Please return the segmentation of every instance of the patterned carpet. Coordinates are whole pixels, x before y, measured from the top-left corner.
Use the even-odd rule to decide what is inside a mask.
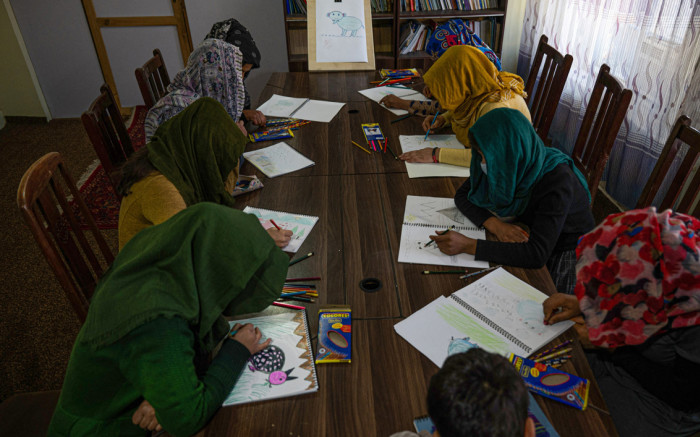
[[[113,189],[108,177],[101,164],[98,163],[93,169],[88,169],[89,174],[81,177],[78,186],[81,193],[97,224],[100,229],[117,229],[120,202]],[[144,123],[147,112],[145,106],[136,106],[132,117],[127,129],[135,150],[141,148],[145,143]],[[82,179],[85,182],[81,184]]]

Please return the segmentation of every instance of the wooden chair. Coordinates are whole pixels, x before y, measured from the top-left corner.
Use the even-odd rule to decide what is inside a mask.
[[[55,151],[45,155],[30,166],[21,179],[17,195],[17,203],[32,233],[82,323],[86,318],[90,299],[93,293],[97,282],[114,259],[113,254],[96,225],[71,176],[65,168],[61,155]]]
[[[666,180],[674,160],[681,150],[683,142],[688,146],[684,157],[680,160],[680,164],[668,188],[662,198],[658,210],[673,208],[675,211],[700,217],[700,202],[697,202],[693,211],[691,210],[700,192],[700,171],[696,171],[692,181],[688,182],[700,152],[700,131],[691,127],[691,121],[687,116],[681,115],[675,124],[666,142],[661,154],[637,203],[636,208],[643,208],[651,206],[657,194]],[[685,193],[679,198],[684,188],[686,188]]]
[[[610,68],[604,63],[601,67],[576,140],[572,155],[572,159],[587,181],[591,195],[591,205],[594,201],[598,185],[606,165],[617,134],[626,114],[632,94],[631,90],[623,88],[621,84],[609,73]]]
[[[113,186],[116,194],[119,180],[117,169],[134,151],[132,143],[127,131],[124,121],[116,104],[113,93],[107,84],[103,84],[100,90],[100,96],[94,100],[87,111],[82,114],[81,119],[98,157]]]
[[[153,49],[153,55],[143,66],[135,70],[135,74],[146,108],[149,109],[167,93],[167,88],[170,83],[170,79],[161,53],[159,49]]]
[[[568,54],[564,56],[551,46],[547,44],[548,38],[543,34],[539,42],[525,88],[528,96],[526,100],[532,117],[533,126],[540,137],[547,144],[548,142],[547,135],[552,122],[574,58]],[[541,68],[539,84],[537,90],[533,92]]]

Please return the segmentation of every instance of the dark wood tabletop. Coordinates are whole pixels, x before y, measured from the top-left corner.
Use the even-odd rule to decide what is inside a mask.
[[[241,174],[255,174],[263,180],[264,188],[237,198],[237,207],[253,206],[320,217],[318,222],[298,252],[297,257],[312,251],[316,255],[290,267],[289,277],[321,276],[318,302],[306,305],[314,351],[318,322],[317,311],[323,304],[348,304],[352,310],[352,362],[348,364],[317,364],[319,390],[315,393],[221,409],[199,436],[388,436],[401,430],[413,430],[413,418],[427,414],[425,399],[429,378],[439,369],[393,330],[394,325],[440,296],[445,296],[470,283],[452,275],[421,275],[427,266],[397,262],[403,214],[407,195],[452,197],[463,181],[457,178],[408,178],[405,165],[388,153],[366,153],[351,144],[351,139],[365,145],[360,123],[378,122],[397,155],[400,150],[398,134],[422,134],[420,118],[414,117],[391,124],[396,116],[358,93],[375,80],[376,72],[335,73],[274,73],[259,100],[264,103],[272,94],[343,102],[347,103],[330,123],[312,123],[303,126],[285,142],[315,162],[314,166],[271,180],[246,162]],[[594,407],[581,411],[535,394],[538,402],[561,437],[617,435],[611,418]],[[580,345],[575,340],[572,358],[561,369],[591,380],[590,403],[602,410],[607,409]],[[547,294],[556,292],[546,269],[524,269],[507,267],[508,271]],[[378,291],[369,293],[359,289],[360,280],[371,277],[379,279],[383,285]],[[572,330],[568,330],[548,346],[576,337]],[[248,144],[247,151],[265,147],[280,141]]]

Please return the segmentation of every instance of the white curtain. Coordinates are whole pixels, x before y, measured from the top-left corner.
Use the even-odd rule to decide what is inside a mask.
[[[600,66],[604,63],[610,66],[611,72],[633,95],[626,117],[619,132],[604,177],[607,191],[626,207],[634,206],[657,160],[673,124],[682,113],[689,116],[696,128],[700,122],[700,0],[527,0],[521,45],[519,53],[518,73],[526,80],[540,35],[547,35],[550,44],[563,54],[570,53],[575,58],[549,134],[556,146],[570,155]]]

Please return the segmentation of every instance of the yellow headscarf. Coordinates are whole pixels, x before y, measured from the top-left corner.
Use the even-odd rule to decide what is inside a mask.
[[[499,72],[491,61],[479,50],[473,47],[465,45],[449,47],[424,75],[424,80],[430,91],[444,109],[452,113],[452,128],[461,143],[469,148],[468,132],[470,127],[475,123],[481,106],[487,102],[500,102],[509,100],[518,95],[526,97],[523,80],[517,75],[503,71]]]

